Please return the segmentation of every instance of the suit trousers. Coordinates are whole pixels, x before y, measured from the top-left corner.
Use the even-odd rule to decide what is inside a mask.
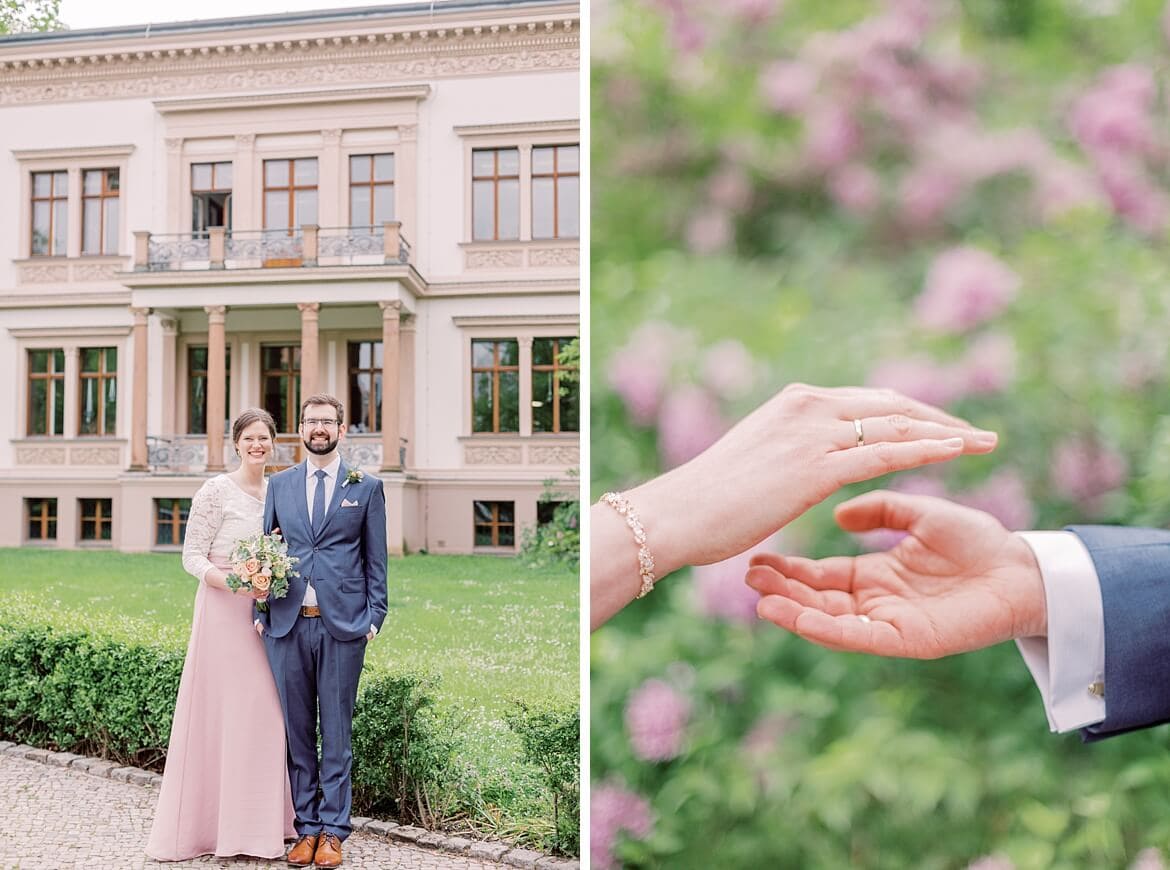
[[[298,617],[291,630],[284,637],[263,636],[278,692],[284,717],[288,750],[288,767],[297,833],[304,836],[328,831],[343,840],[353,831],[350,821],[352,797],[352,719],[367,642],[364,637],[343,642],[331,637],[321,618]],[[318,763],[318,717],[320,726],[321,757]]]

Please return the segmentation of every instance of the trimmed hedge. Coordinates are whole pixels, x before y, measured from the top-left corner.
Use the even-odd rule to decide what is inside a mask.
[[[0,602],[0,738],[57,750],[105,758],[162,772],[185,653],[184,633],[138,620],[92,618],[65,611],[53,612],[18,594]],[[384,815],[433,828],[466,816],[482,796],[466,793],[467,777],[459,762],[464,755],[456,718],[436,707],[437,676],[418,671],[391,672],[380,669],[363,672],[353,726],[353,779],[355,815]],[[574,798],[566,798],[565,774],[559,773],[550,799],[554,825],[566,802],[579,801],[579,780],[574,781]],[[559,830],[551,843],[542,837],[541,846],[576,844],[578,835]],[[527,738],[521,732],[526,760],[532,761]]]

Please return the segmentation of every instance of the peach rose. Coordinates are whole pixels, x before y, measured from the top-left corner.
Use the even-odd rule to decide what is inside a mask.
[[[269,591],[271,584],[271,576],[266,574],[256,574],[251,577],[251,587],[254,592],[265,593]]]
[[[245,561],[244,566],[245,571],[250,575],[255,575],[261,570],[261,564],[259,560],[254,558],[252,558]]]
[[[246,576],[247,573],[244,562],[233,563],[231,571],[234,574],[242,579]]]

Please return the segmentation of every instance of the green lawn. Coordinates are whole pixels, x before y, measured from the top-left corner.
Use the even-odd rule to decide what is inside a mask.
[[[509,699],[575,699],[579,697],[578,582],[576,574],[561,568],[554,572],[530,570],[517,560],[499,557],[414,555],[388,563],[389,613],[381,634],[370,645],[367,664],[429,670],[440,675],[443,703],[466,714],[470,752],[486,761],[497,763],[515,747],[501,718]],[[183,571],[179,554],[126,554],[109,551],[63,551],[22,548],[0,550],[0,596],[14,591],[31,595],[58,609],[136,617],[169,627],[181,642],[189,626],[196,581]]]

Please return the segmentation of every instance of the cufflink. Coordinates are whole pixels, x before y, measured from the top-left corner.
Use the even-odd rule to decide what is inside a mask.
[[[1095,697],[1104,698],[1105,693],[1103,681],[1094,681],[1086,688],[1089,694]]]

